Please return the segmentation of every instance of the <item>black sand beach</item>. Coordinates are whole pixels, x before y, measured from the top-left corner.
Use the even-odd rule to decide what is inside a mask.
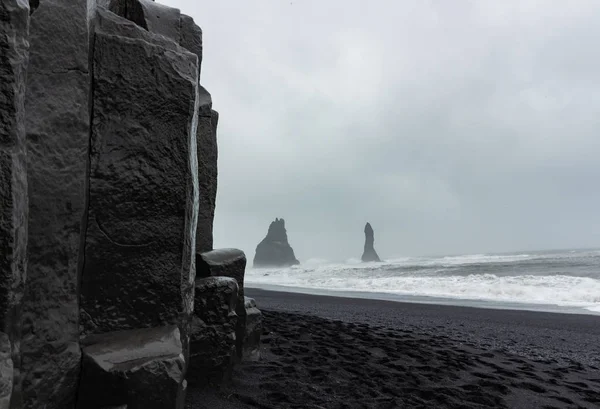
[[[255,298],[264,315],[263,359],[256,363],[246,363],[236,368],[232,385],[213,391],[199,389],[189,380],[187,408],[515,408],[600,408],[600,316],[485,309],[319,296],[246,289],[246,295]]]

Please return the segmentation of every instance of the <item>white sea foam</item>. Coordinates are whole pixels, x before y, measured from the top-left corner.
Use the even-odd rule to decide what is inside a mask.
[[[382,263],[371,263],[323,264],[303,265],[285,269],[257,270],[251,269],[247,270],[245,282],[252,286],[271,285],[295,287],[311,290],[342,291],[353,291],[456,299],[533,304],[541,304],[583,308],[600,313],[600,278],[559,274],[527,274],[526,270],[515,272],[511,275],[497,273],[456,274],[453,266],[468,265],[475,263],[515,263],[541,256],[520,254],[495,256],[480,255],[426,259],[399,258]],[[430,268],[424,272],[410,270],[415,266]],[[446,270],[443,266],[449,266]]]
[[[439,262],[442,264],[458,265],[467,264],[494,263],[503,262],[509,262],[520,261],[540,256],[532,256],[528,254],[504,255],[493,255],[477,254],[475,255],[453,256],[448,256],[444,257],[440,260],[435,260],[435,262]]]

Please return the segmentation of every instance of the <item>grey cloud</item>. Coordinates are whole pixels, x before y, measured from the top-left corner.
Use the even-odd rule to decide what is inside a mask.
[[[595,1],[552,2],[528,0],[494,1],[385,1],[295,0],[198,2],[190,0],[161,0],[190,14],[203,27],[205,46],[203,80],[221,114],[219,131],[219,189],[215,227],[215,245],[240,247],[252,257],[272,218],[285,217],[290,241],[301,261],[311,258],[345,259],[361,257],[364,223],[369,220],[375,229],[377,250],[382,257],[439,253],[470,253],[600,245],[600,194],[595,186],[600,175],[600,75],[600,50],[595,43],[600,34],[600,4]]]

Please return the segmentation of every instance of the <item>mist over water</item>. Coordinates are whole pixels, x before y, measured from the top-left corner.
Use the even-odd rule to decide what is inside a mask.
[[[565,250],[538,252],[431,257],[409,257],[388,259],[381,263],[363,263],[353,258],[343,263],[334,263],[318,259],[307,260],[301,265],[283,269],[248,269],[245,281],[249,287],[268,288],[272,286],[280,286],[306,292],[356,292],[374,296],[384,294],[396,296],[400,300],[408,300],[412,297],[433,297],[431,301],[448,299],[458,303],[477,300],[479,305],[501,307],[505,304],[517,304],[524,308],[528,305],[541,309],[545,306],[581,309],[581,313],[600,313],[600,250]]]

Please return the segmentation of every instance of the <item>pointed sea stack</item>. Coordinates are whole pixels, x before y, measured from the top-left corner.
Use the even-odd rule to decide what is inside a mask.
[[[295,257],[294,252],[288,241],[284,219],[277,219],[270,224],[267,235],[258,245],[256,249],[256,254],[254,260],[254,267],[286,267],[299,264],[299,262]]]
[[[374,248],[374,232],[369,222],[367,222],[364,230],[365,236],[364,253],[363,251],[362,260],[364,262],[370,262],[374,261],[379,262],[381,261]]]

